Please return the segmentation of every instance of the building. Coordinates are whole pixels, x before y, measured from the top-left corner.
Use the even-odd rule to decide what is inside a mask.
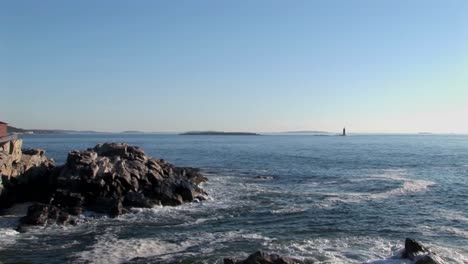
[[[8,136],[7,135],[7,123],[0,121],[0,138]]]
[[[17,135],[15,134],[8,134],[7,127],[7,123],[0,121],[0,149],[2,144],[2,143],[6,143],[17,139]]]

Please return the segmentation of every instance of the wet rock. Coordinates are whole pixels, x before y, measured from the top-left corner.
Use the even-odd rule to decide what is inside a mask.
[[[57,207],[49,204],[36,203],[30,206],[29,206],[27,211],[27,215],[20,219],[20,224],[17,229],[20,232],[24,232],[28,230],[30,226],[44,226],[47,224],[58,224],[60,225],[69,223],[71,221],[71,217],[68,213],[64,212]]]
[[[406,238],[405,243],[405,247],[402,253],[402,258],[404,259],[408,259],[414,261],[415,264],[442,264],[443,262],[438,256],[420,243],[415,240],[408,238]]]
[[[263,252],[259,251],[252,254],[246,259],[242,261],[239,261],[234,258],[228,258],[224,259],[224,264],[303,264],[304,262],[300,260],[278,255],[276,254],[270,254]]]
[[[144,194],[142,193],[134,192],[130,192],[126,194],[124,198],[123,205],[127,207],[146,208],[151,208],[155,205],[160,203],[155,203],[155,200],[151,201],[150,199],[146,198]]]
[[[115,217],[123,213],[123,207],[122,202],[119,198],[115,198],[97,197],[90,206],[89,204],[88,209],[98,213],[106,214],[112,217]]]
[[[44,225],[46,224],[49,217],[49,206],[44,204],[34,204],[29,207],[28,208],[27,214],[25,217],[21,218],[20,222],[23,224],[30,225]]]
[[[425,253],[429,251],[426,248],[416,241],[412,239],[408,238],[406,238],[405,243],[405,248],[402,254],[402,258],[407,258],[411,260],[412,260],[417,256]]]
[[[442,262],[437,256],[433,254],[428,254],[430,255],[426,255],[416,261],[415,264],[442,264]]]

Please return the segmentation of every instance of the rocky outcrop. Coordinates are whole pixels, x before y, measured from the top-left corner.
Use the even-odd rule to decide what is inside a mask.
[[[304,262],[300,260],[278,255],[276,254],[270,254],[263,252],[259,251],[252,254],[246,259],[242,261],[239,261],[234,258],[225,258],[224,260],[224,264],[300,264],[304,263]]]
[[[205,200],[207,195],[198,185],[207,180],[201,173],[199,169],[187,167],[177,167],[161,159],[154,159],[146,155],[140,148],[123,143],[107,143],[98,145],[85,151],[73,151],[68,154],[66,164],[59,168],[54,183],[55,189],[50,198],[49,208],[57,208],[61,211],[74,215],[79,215],[84,209],[112,216],[116,216],[126,212],[131,207],[150,208],[157,205],[176,206],[186,202]],[[25,219],[38,219],[23,221],[23,224],[42,224],[44,219],[49,219],[39,205],[33,205]]]
[[[56,206],[45,204],[37,203],[32,205],[28,209],[27,216],[20,218],[20,226],[16,229],[23,232],[27,230],[28,226],[35,226],[37,225],[44,226],[47,224],[57,224],[61,225],[70,223],[74,223],[69,213],[61,210]]]
[[[412,261],[416,264],[442,264],[443,262],[436,254],[432,252],[427,248],[418,242],[412,239],[408,238],[406,238],[405,243],[405,247],[402,253],[402,258],[404,259],[408,259]]]
[[[22,140],[17,139],[3,143],[0,149],[0,173],[1,177],[0,188],[0,208],[4,208],[10,206],[15,203],[36,200],[42,201],[48,198],[51,192],[54,188],[51,176],[54,170],[55,166],[54,160],[47,158],[44,150],[36,149],[31,149],[21,150],[22,144]]]

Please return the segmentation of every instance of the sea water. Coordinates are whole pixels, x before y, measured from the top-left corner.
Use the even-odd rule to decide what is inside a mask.
[[[133,209],[130,213],[113,219],[86,212],[78,226],[52,226],[34,229],[26,233],[18,233],[14,229],[28,205],[16,205],[0,218],[0,263],[221,263],[224,257],[244,258],[258,249],[322,263],[407,263],[397,258],[406,237],[417,239],[429,247],[448,263],[468,263],[468,136],[446,135],[354,135],[345,137],[293,135],[233,136],[190,136],[147,134],[79,134],[73,135],[23,135],[24,147],[41,148],[59,164],[64,164],[68,151],[88,148],[102,142],[127,142],[141,147],[149,156],[165,159],[178,166],[200,167],[209,180],[203,187],[211,195],[208,201],[187,204],[177,207],[159,207],[148,209]]]

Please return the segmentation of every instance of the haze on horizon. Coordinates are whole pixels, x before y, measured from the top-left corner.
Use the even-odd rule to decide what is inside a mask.
[[[439,1],[369,0],[335,1],[217,1],[213,0],[199,1],[40,1],[1,1],[0,7],[0,119],[21,128],[114,131],[130,130],[172,132],[196,130],[246,131],[261,132],[305,130],[339,131],[345,125],[351,132],[399,132],[468,133],[468,1],[460,0]]]

